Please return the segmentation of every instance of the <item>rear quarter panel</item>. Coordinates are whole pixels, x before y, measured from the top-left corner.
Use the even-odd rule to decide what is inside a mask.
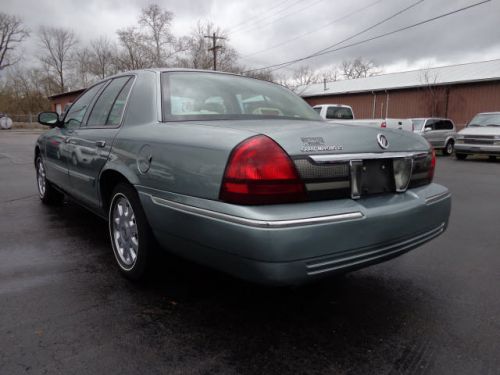
[[[237,131],[233,129],[219,128],[194,123],[178,122],[169,123],[154,123],[124,128],[116,139],[113,148],[113,156],[118,159],[113,162],[124,166],[136,176],[137,184],[153,189],[210,199],[218,199],[222,179],[228,158],[233,148],[243,140],[255,134],[251,132]],[[145,155],[151,158],[149,170],[145,172],[140,170],[138,164]]]

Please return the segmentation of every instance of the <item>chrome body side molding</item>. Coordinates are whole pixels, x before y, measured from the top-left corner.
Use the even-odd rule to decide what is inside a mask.
[[[322,224],[361,219],[364,217],[363,213],[357,211],[325,216],[286,220],[263,220],[251,219],[200,208],[172,201],[146,194],[150,196],[151,200],[154,204],[162,206],[179,211],[204,217],[236,224],[259,228],[286,228]]]

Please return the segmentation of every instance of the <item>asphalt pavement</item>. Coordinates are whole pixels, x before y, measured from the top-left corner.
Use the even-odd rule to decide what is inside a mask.
[[[500,161],[493,162],[486,159],[459,161],[446,157],[438,157],[435,181],[449,187],[453,195],[452,216],[448,230],[441,237],[405,255],[385,263],[322,282],[294,288],[265,288],[246,283],[205,268],[167,256],[161,258],[148,280],[135,284],[123,278],[115,266],[105,222],[71,202],[55,208],[42,205],[36,193],[33,163],[33,147],[37,133],[0,131],[0,374],[373,374],[500,374]]]

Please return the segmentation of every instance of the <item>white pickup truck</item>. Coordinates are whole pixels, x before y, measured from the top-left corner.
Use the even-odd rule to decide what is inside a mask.
[[[394,118],[376,119],[355,119],[354,114],[350,106],[339,104],[321,104],[313,107],[314,110],[324,119],[329,122],[350,124],[353,125],[360,125],[374,127],[386,128],[401,129],[409,131],[413,131],[413,122],[409,119],[398,119]]]

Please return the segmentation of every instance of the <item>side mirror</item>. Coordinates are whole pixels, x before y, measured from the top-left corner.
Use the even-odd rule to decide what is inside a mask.
[[[432,127],[425,127],[424,129],[424,133],[427,132],[431,131],[432,129]]]
[[[38,122],[43,125],[54,127],[58,127],[61,123],[60,122],[58,113],[54,112],[40,112],[38,116]]]

